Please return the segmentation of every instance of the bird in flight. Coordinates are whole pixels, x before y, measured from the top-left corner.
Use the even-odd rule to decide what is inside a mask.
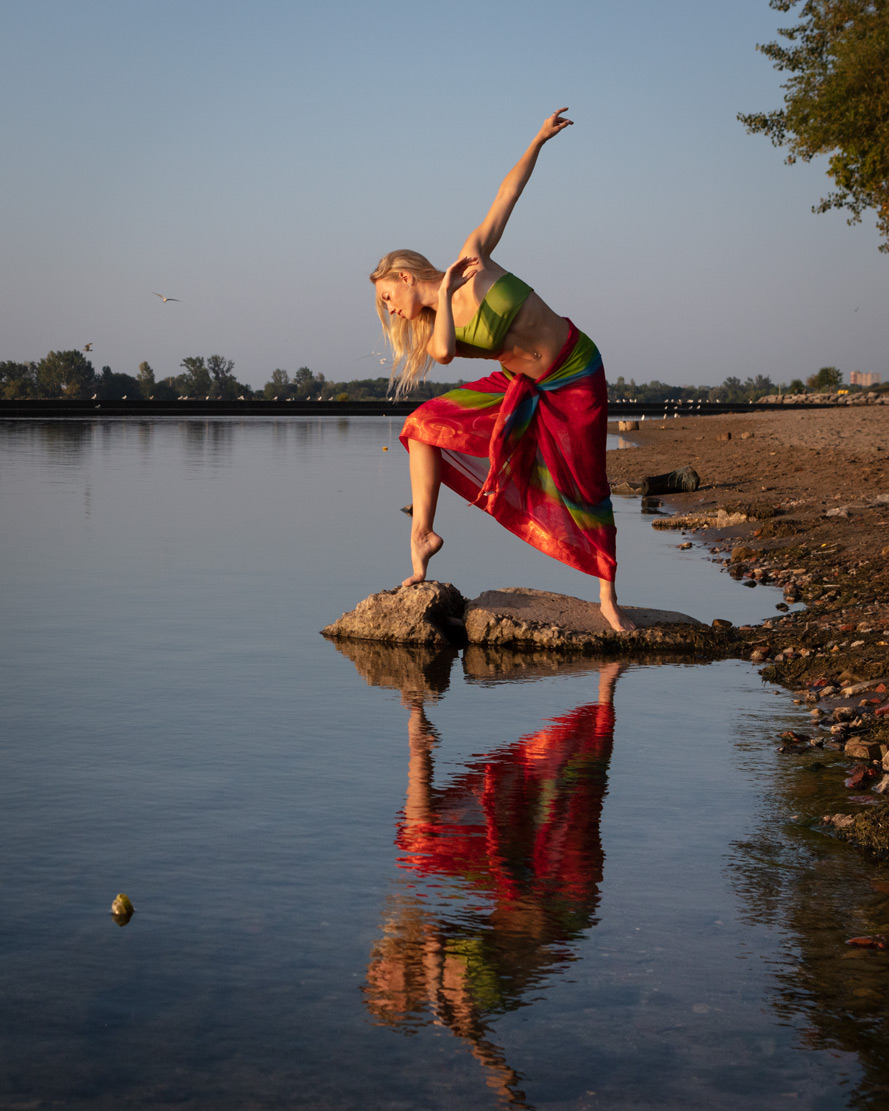
[[[155,292],[154,295],[160,297],[164,303],[171,301],[179,301],[179,299],[166,296],[160,293]]]
[[[93,343],[89,342],[84,345],[83,349],[86,353],[91,351],[93,347]]]

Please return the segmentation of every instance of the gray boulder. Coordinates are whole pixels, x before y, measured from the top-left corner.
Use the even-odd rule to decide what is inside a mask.
[[[356,607],[322,630],[324,636],[334,639],[344,638],[392,643],[422,644],[432,647],[445,647],[453,635],[462,636],[462,617],[466,599],[452,584],[428,581],[408,587],[402,587],[373,594],[359,603]]]

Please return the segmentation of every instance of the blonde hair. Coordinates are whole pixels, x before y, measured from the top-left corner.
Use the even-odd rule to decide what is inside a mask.
[[[432,336],[435,320],[435,311],[427,307],[422,308],[418,317],[412,320],[390,315],[378,293],[376,300],[376,308],[382,324],[384,336],[394,354],[390,381],[397,380],[396,396],[401,396],[409,392],[419,380],[425,379],[434,362],[427,352],[427,345]],[[397,278],[400,273],[405,272],[422,281],[440,281],[444,275],[424,256],[412,250],[404,249],[390,252],[382,258],[370,276],[371,283]]]

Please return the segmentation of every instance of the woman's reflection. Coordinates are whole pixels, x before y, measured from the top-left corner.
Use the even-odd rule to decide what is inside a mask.
[[[487,1072],[488,1084],[512,1105],[525,1106],[517,1075],[490,1037],[490,1019],[527,1003],[527,993],[552,970],[574,958],[568,944],[595,922],[604,857],[599,828],[614,730],[613,689],[622,664],[589,661],[590,671],[598,671],[598,700],[551,720],[540,730],[473,760],[443,788],[434,786],[434,750],[439,736],[426,715],[425,704],[434,695],[427,682],[407,681],[401,697],[409,712],[409,757],[407,799],[396,836],[399,867],[412,874],[401,892],[388,899],[382,937],[373,945],[365,989],[367,1007],[377,1020],[409,1031],[429,1021],[443,1025],[468,1045]]]

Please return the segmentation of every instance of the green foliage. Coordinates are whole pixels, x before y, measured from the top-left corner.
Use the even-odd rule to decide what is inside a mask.
[[[180,386],[183,395],[188,397],[209,396],[211,377],[203,357],[185,357],[180,364],[184,369],[184,373],[178,376],[177,382]]]
[[[36,396],[36,366],[33,362],[21,363],[10,361],[0,362],[0,398],[12,400],[29,398]]]
[[[51,351],[36,366],[36,396],[44,398],[83,398],[90,395],[94,387],[95,375],[93,366],[79,349],[59,352]]]
[[[842,384],[842,373],[837,367],[822,367],[818,372],[807,379],[807,386],[813,391],[819,393],[824,393],[836,391]]]
[[[275,369],[269,382],[267,382],[263,389],[263,395],[268,401],[275,397],[286,398],[291,396],[291,384],[289,375],[285,370],[279,369]]]
[[[792,380],[787,388],[787,392],[791,394],[802,394],[806,392],[806,387],[802,380],[798,378]]]
[[[805,0],[800,10],[801,23],[778,31],[790,45],[774,42],[757,46],[773,63],[777,70],[791,74],[785,85],[784,109],[738,115],[748,132],[768,135],[774,145],[788,148],[787,162],[808,161],[820,155],[829,155],[828,173],[838,187],[812,209],[817,213],[839,208],[849,211],[848,224],[858,223],[866,210],[872,209],[877,213],[876,226],[883,241],[878,250],[889,253],[889,4],[884,0]],[[801,0],[769,0],[773,9],[786,12],[797,6]]]
[[[156,388],[156,384],[154,372],[146,360],[139,364],[137,380],[139,392],[143,399],[150,399],[154,393]]]
[[[232,400],[242,396],[252,396],[253,391],[247,386],[239,382],[234,375],[234,362],[217,353],[208,357],[188,357],[183,359],[180,365],[184,368],[184,373],[178,376],[176,383],[181,395],[189,397]]]
[[[128,374],[112,372],[110,367],[104,366],[101,373],[95,381],[96,396],[102,400],[139,399],[143,397],[138,380],[134,377]]]

